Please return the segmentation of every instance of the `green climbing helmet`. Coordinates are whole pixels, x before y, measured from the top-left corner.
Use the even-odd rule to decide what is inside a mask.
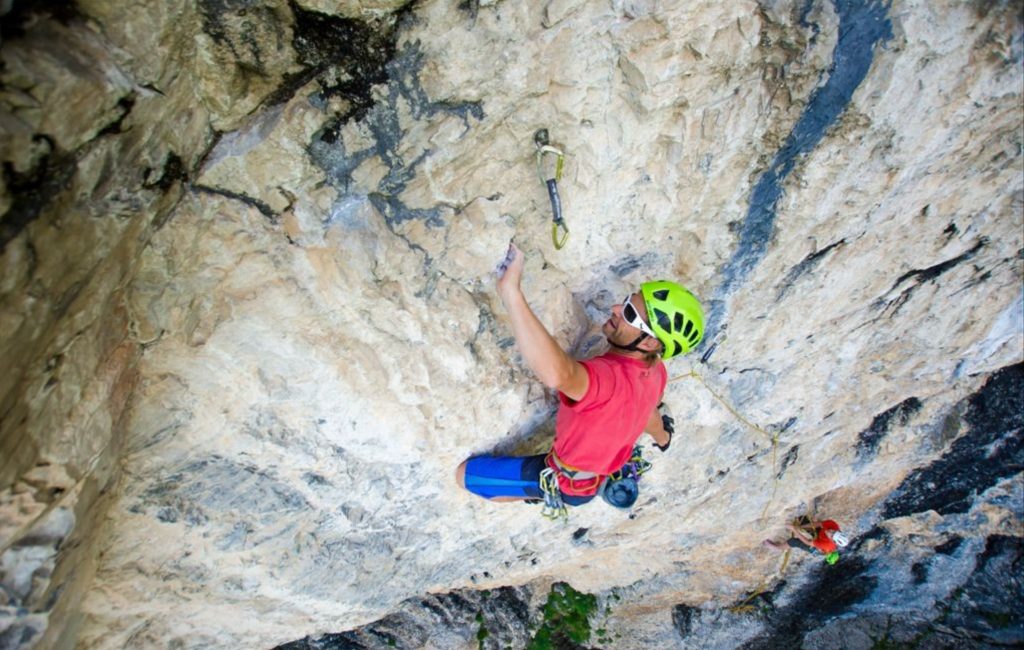
[[[653,281],[641,284],[641,293],[645,301],[649,320],[653,331],[664,346],[663,359],[669,359],[680,354],[684,354],[695,348],[702,340],[704,323],[703,312],[699,301],[685,288],[671,281]]]
[[[839,559],[839,555],[838,551],[833,551],[825,555],[824,559],[827,564],[832,565],[836,564]]]

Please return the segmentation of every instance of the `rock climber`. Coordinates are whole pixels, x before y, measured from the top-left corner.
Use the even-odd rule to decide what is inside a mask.
[[[848,539],[836,522],[830,519],[816,521],[805,515],[796,519],[786,526],[792,535],[785,543],[766,539],[763,544],[781,551],[786,546],[805,550],[809,552],[820,551],[824,556],[825,561],[834,565],[839,559],[838,549],[848,546]]]
[[[525,457],[475,456],[460,464],[456,473],[457,483],[476,495],[495,501],[535,500],[543,498],[540,477],[547,467],[556,476],[559,496],[565,505],[580,505],[593,499],[605,478],[619,470],[630,459],[637,439],[646,430],[662,453],[669,448],[674,430],[672,418],[658,409],[668,380],[663,361],[695,349],[703,334],[703,315],[699,302],[688,290],[671,281],[646,282],[611,309],[611,316],[601,327],[610,349],[605,354],[578,362],[560,347],[531,309],[520,286],[526,256],[512,243],[498,273],[497,292],[508,313],[514,338],[526,363],[544,385],[558,392],[559,405],[556,417],[554,446],[549,453]]]

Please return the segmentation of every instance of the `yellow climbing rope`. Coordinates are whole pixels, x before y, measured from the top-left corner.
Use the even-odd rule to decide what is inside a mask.
[[[749,613],[757,610],[751,603],[757,597],[766,592],[768,584],[768,578],[764,578],[754,590],[741,602],[726,609],[732,613]],[[781,578],[788,565],[791,549],[787,548],[784,552],[780,566],[777,572],[777,576]]]
[[[668,383],[687,378],[696,378],[714,398],[720,403],[738,420],[746,426],[764,435],[769,441],[777,441],[777,434],[772,434],[761,427],[751,422],[740,413],[724,399],[715,392],[707,383],[701,374],[692,368],[690,372],[671,378]]]
[[[693,368],[690,372],[670,378],[669,383],[688,378],[697,379],[709,394],[724,407],[740,422],[745,426],[763,435],[772,445],[772,460],[771,465],[773,477],[771,494],[759,518],[764,519],[769,508],[774,500],[779,482],[779,478],[775,471],[777,456],[779,432],[772,433],[751,422],[712,389],[702,375]]]
[[[769,508],[774,500],[780,479],[775,471],[777,456],[779,432],[772,433],[753,423],[745,417],[734,407],[710,387],[702,375],[693,368],[690,372],[670,378],[669,383],[688,378],[696,379],[705,389],[708,393],[745,426],[763,435],[772,445],[772,460],[770,465],[772,473],[772,491],[759,519],[764,519]],[[753,591],[742,601],[727,610],[733,613],[749,613],[757,609],[751,603],[757,597],[764,593],[768,587],[769,577],[765,577]],[[782,558],[781,564],[777,572],[777,577],[781,577],[788,566],[791,549],[787,548]]]

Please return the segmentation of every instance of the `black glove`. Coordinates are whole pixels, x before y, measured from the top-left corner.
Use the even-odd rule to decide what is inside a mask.
[[[671,443],[674,432],[674,419],[671,415],[666,405],[662,402],[657,407],[661,416],[663,427],[670,437],[664,445],[654,444],[661,452],[667,451]]]

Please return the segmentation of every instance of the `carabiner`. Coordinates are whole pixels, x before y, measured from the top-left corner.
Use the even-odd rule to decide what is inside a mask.
[[[552,238],[553,244],[556,250],[559,250],[563,248],[567,240],[569,233],[564,221],[556,221],[552,223]],[[562,234],[560,238],[558,232],[558,231],[561,226]]]

